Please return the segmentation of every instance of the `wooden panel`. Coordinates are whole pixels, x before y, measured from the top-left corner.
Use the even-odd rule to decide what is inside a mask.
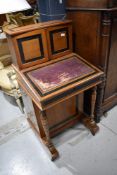
[[[77,97],[73,97],[69,99],[59,104],[58,104],[51,108],[46,111],[47,119],[50,132],[50,136],[53,137],[58,134],[65,130],[66,129],[72,126],[80,121],[80,115],[78,115],[77,110]],[[30,116],[30,112],[28,115],[29,120],[30,119],[33,124],[33,126],[36,130],[40,130],[40,134],[43,139],[45,136],[44,131],[43,133],[43,128],[42,123],[40,119],[40,115],[39,108],[38,109],[34,102],[33,101],[34,110],[35,108],[36,120],[37,121],[35,124],[35,116]],[[36,127],[38,124],[39,129]],[[26,102],[25,105],[27,105]],[[28,110],[29,112],[29,109]]]
[[[67,35],[66,31],[62,31],[64,32],[58,32],[53,34],[53,39],[54,51],[56,52],[63,49],[67,48],[67,40],[66,35]],[[59,42],[58,43],[58,41],[59,41]],[[60,44],[59,45],[59,43],[60,43]]]
[[[113,8],[109,10],[107,9],[106,8],[104,12],[100,7],[100,11],[99,8],[97,11],[92,8],[88,8],[90,7],[86,5],[87,0],[85,1],[78,1],[73,0],[73,1],[67,1],[69,2],[69,6],[73,7],[73,3],[74,1],[74,7],[76,7],[76,9],[74,8],[68,9],[67,13],[68,19],[69,19],[73,20],[73,24],[74,38],[75,41],[74,44],[76,52],[89,61],[100,68],[105,72],[107,79],[108,80],[104,83],[106,87],[103,87],[103,103],[102,108],[103,112],[108,110],[116,104],[117,104],[117,83],[116,79],[117,71],[116,67],[117,63],[117,32],[117,8]],[[108,0],[108,7],[112,7],[117,6],[117,1],[113,0]],[[81,6],[76,3],[80,2]],[[89,0],[89,6],[91,2],[90,0]],[[95,1],[92,1],[92,3],[95,2],[95,6],[96,5]],[[83,6],[86,9],[82,9]],[[86,94],[86,99],[88,100],[87,96]],[[105,1],[101,1],[99,2],[104,2]]]
[[[29,32],[19,35],[15,37],[14,36],[14,41],[13,41],[15,49],[17,60],[18,60],[18,64],[21,69],[24,68],[28,67],[45,62],[48,60],[47,45],[46,35],[44,30],[34,30],[36,31]]]
[[[108,0],[92,0],[94,1],[90,0],[84,0],[86,1],[80,0],[74,0],[70,1],[72,0],[67,0],[67,7],[76,7],[91,8],[102,8],[107,7],[108,3]]]
[[[72,26],[71,24],[69,25],[63,25],[55,27],[52,27],[48,28],[47,36],[48,44],[49,52],[49,56],[52,60],[53,59],[63,56],[72,52]]]
[[[107,80],[105,92],[105,99],[109,98],[115,94],[116,96],[117,92],[117,80],[116,82],[117,74],[117,70],[115,66],[117,65],[117,15],[116,15],[113,20],[112,23],[111,43],[110,51],[109,60],[107,74]]]
[[[72,19],[73,21],[73,25],[74,39],[75,43],[74,44],[75,48],[75,52],[79,54],[79,55],[83,57],[93,64],[97,66],[100,65],[99,54],[99,43],[100,39],[99,35],[100,19],[100,14],[99,12],[81,11],[68,11],[67,16],[68,19]],[[92,23],[93,20],[93,25]]]
[[[72,98],[62,102],[47,110],[48,121],[50,129],[51,128],[53,128],[60,124],[62,124],[62,122],[64,122],[70,118],[72,118],[75,114],[76,116],[77,111],[76,113],[76,97],[72,97]]]
[[[26,117],[28,117],[34,125],[37,130],[38,132],[39,130],[38,123],[37,119],[39,118],[36,118],[35,114],[36,110],[34,112],[33,103],[33,102],[30,97],[26,95],[24,91],[21,89],[23,103],[25,104],[25,111]]]
[[[39,40],[37,39],[33,39],[29,41],[23,41],[22,44],[23,49],[24,53],[25,60],[27,61],[32,59],[33,58],[40,57],[41,55],[40,47]],[[33,46],[35,47],[32,47]]]

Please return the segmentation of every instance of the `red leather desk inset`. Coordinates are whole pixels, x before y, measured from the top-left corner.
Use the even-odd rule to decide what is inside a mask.
[[[78,81],[78,80],[83,78],[89,75],[90,75],[95,72],[94,69],[93,69],[87,65],[82,61],[78,59],[78,58],[74,56],[74,57],[67,59],[62,60],[53,64],[51,64],[47,66],[37,69],[31,71],[27,73],[28,78],[30,78],[30,79],[41,92],[43,94],[45,94],[63,86],[70,84],[68,83],[73,83],[74,81]]]

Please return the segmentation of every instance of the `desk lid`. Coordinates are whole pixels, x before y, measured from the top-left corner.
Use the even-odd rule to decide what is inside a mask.
[[[62,100],[64,100],[73,96],[100,83],[101,83],[101,76],[103,76],[103,72],[79,56],[79,55],[73,53],[63,57],[53,60],[47,62],[40,65],[32,66],[34,67],[27,68],[20,71],[14,66],[15,69],[17,74],[18,81],[21,86],[24,90],[35,102],[40,109],[44,109],[56,104],[57,103]]]
[[[86,64],[80,60],[75,56],[74,56],[67,59],[65,59],[50,65],[42,67],[42,68],[33,69],[32,71],[28,72],[26,72],[26,76],[32,83],[32,84],[36,86],[42,94],[46,94],[54,91],[61,87],[82,79],[87,76],[92,74],[96,71],[93,68],[89,67],[90,66]]]

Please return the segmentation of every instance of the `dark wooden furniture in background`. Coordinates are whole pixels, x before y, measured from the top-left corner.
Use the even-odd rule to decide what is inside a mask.
[[[96,95],[97,87],[101,86],[103,76],[103,72],[76,54],[72,53],[72,25],[71,21],[55,21],[31,25],[8,30],[6,32],[13,60],[14,67],[16,71],[18,80],[19,83],[24,90],[31,99],[33,104],[33,107],[35,112],[35,116],[28,115],[28,119],[30,123],[33,128],[38,134],[47,147],[50,153],[52,161],[53,160],[58,157],[58,153],[56,149],[52,143],[51,138],[65,129],[81,121],[91,132],[94,136],[99,129],[94,120],[94,112],[96,99]],[[80,113],[78,107],[78,94],[79,94],[89,89],[91,89],[91,94],[90,105],[91,112],[89,116],[87,116],[83,113]],[[98,100],[101,105],[101,96],[98,96]],[[28,103],[26,100],[25,107]],[[99,104],[98,107],[99,110]]]
[[[75,45],[75,52],[77,53],[96,66],[102,69],[105,73],[105,85],[103,85],[103,97],[102,112],[105,112],[115,105],[117,104],[117,83],[116,79],[117,73],[117,67],[116,69],[117,63],[117,1],[115,0],[81,0],[67,0],[67,18],[73,20],[73,27],[75,42],[74,47]],[[103,114],[99,113],[98,116]]]
[[[6,16],[3,14],[1,15],[0,16],[0,26],[2,26],[6,20]]]
[[[32,5],[36,4],[36,0],[27,0],[30,5]]]

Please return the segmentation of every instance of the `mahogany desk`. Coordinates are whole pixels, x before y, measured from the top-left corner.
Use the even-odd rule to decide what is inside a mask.
[[[45,145],[46,145],[51,156],[52,161],[53,160],[58,157],[58,153],[51,140],[52,137],[63,131],[63,130],[72,126],[80,121],[90,130],[93,135],[100,129],[95,122],[94,119],[95,101],[98,111],[102,99],[101,95],[97,95],[97,103],[96,98],[97,86],[98,88],[98,93],[100,94],[99,90],[101,86],[101,84],[103,77],[103,72],[86,61],[78,55],[72,52],[72,28],[71,21],[66,21],[55,21],[37,24],[32,25],[18,28],[13,30],[6,31],[7,36],[11,49],[13,60],[13,66],[16,71],[18,81],[21,86],[31,99],[33,103],[35,114],[34,118],[28,115],[28,120],[33,128],[40,137]],[[79,94],[89,89],[92,89],[91,97],[89,101],[90,105],[91,112],[89,116],[88,116],[83,113],[79,112],[78,107],[78,94]],[[27,106],[26,102],[24,105]]]

